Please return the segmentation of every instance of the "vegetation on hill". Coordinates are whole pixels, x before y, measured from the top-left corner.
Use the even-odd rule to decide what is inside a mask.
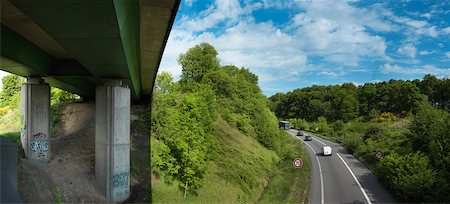
[[[327,137],[343,143],[347,149],[367,165],[400,200],[406,202],[450,202],[450,150],[450,96],[450,79],[438,79],[431,75],[427,75],[421,80],[408,81],[398,80],[392,80],[373,84],[369,83],[358,87],[348,83],[340,86],[316,86],[294,90],[286,94],[278,93],[271,97],[271,108],[279,118],[289,119],[296,128],[313,131]],[[375,158],[375,152],[382,152],[385,156],[380,159]]]
[[[181,79],[175,83],[169,73],[163,72],[157,76],[152,105],[152,130],[151,151],[153,200],[168,202],[235,202],[278,201],[282,198],[291,201],[305,200],[308,191],[309,180],[299,182],[298,177],[309,178],[309,159],[301,142],[293,140],[288,134],[278,128],[277,119],[268,107],[267,100],[258,86],[258,77],[245,68],[238,68],[232,65],[221,66],[217,57],[218,53],[210,44],[202,43],[190,49],[179,57],[178,61],[182,67]],[[292,160],[300,155],[305,161],[305,167],[300,171],[293,171]],[[272,189],[282,189],[275,194]],[[280,182],[281,178],[289,180]]]
[[[21,146],[20,143],[20,103],[21,85],[26,82],[25,78],[12,74],[2,77],[2,89],[0,93],[0,134],[7,137]],[[57,120],[57,114],[59,114],[59,107],[63,104],[78,101],[82,99],[78,95],[67,92],[57,88],[51,87],[51,108],[52,130],[56,126]]]

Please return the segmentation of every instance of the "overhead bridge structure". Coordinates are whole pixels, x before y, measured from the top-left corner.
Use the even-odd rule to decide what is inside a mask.
[[[169,34],[181,0],[5,0],[1,0],[1,48],[0,69],[27,78],[27,83],[23,84],[21,90],[22,119],[21,138],[26,157],[37,162],[45,162],[51,159],[50,110],[50,85],[96,101],[96,152],[95,177],[99,190],[114,203],[125,200],[130,193],[130,105],[132,101],[138,102],[151,96],[155,78]]]

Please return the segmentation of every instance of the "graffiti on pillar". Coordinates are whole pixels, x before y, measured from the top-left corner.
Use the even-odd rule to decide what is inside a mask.
[[[39,132],[40,133],[36,133],[31,136],[30,146],[30,150],[33,152],[40,153],[47,152],[48,150],[48,139],[46,134]]]
[[[26,124],[25,118],[22,112],[21,117],[21,126],[20,130],[21,134],[21,138],[24,138],[26,134],[26,127],[27,129]]]
[[[40,159],[45,159],[47,157],[47,153],[46,153],[41,152],[37,154],[37,158]]]
[[[113,188],[119,187],[123,187],[128,185],[129,181],[129,171],[127,171],[123,172],[117,173],[112,176],[112,181],[111,181]]]
[[[47,135],[43,133],[39,132],[40,133],[33,134],[31,138],[34,140],[38,140],[47,139]]]

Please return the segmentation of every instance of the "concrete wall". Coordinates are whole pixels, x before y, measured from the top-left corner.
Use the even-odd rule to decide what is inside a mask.
[[[126,200],[130,194],[130,108],[131,104],[130,98],[131,96],[130,89],[117,85],[108,85],[97,87],[96,92],[96,147],[95,152],[96,156],[95,167],[95,176],[98,189],[109,199],[114,202],[120,202]]]
[[[31,160],[45,162],[49,161],[51,157],[50,113],[50,88],[48,84],[43,83],[43,81],[39,79],[28,79],[28,82],[21,85],[21,141],[26,157]]]

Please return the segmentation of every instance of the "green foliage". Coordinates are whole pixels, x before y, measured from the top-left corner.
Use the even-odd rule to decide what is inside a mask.
[[[159,90],[163,93],[168,93],[172,91],[174,84],[172,75],[168,72],[164,71],[160,73],[156,79],[155,84],[155,88]]]
[[[180,55],[178,59],[178,63],[182,66],[182,73],[181,80],[184,82],[201,82],[205,74],[220,68],[219,60],[217,57],[218,53],[215,48],[211,45],[207,43],[202,43],[190,49],[185,53]]]
[[[346,83],[341,86],[336,85],[330,86],[315,86],[299,89],[286,93],[278,93],[270,97],[270,109],[275,113],[278,118],[304,118],[309,121],[313,121],[321,116],[325,117],[330,121],[341,120],[348,122],[360,116],[372,119],[384,112],[389,112],[397,116],[405,117],[413,113],[418,105],[423,101],[428,100],[434,107],[438,107],[442,109],[450,109],[450,79],[439,79],[430,75],[426,75],[422,81],[418,80],[413,81],[393,80],[373,84],[369,83],[362,86],[357,87],[350,83]]]
[[[309,124],[306,120],[302,118],[303,119],[299,119],[297,123],[298,123],[298,129],[303,130],[309,130],[310,128]]]
[[[155,130],[158,136],[163,142],[159,143],[153,148],[155,151],[154,163],[157,167],[166,172],[167,175],[175,177],[180,183],[180,188],[187,192],[195,192],[201,185],[207,165],[207,156],[214,142],[211,133],[212,128],[217,116],[217,108],[214,93],[206,86],[198,88],[195,92],[183,93],[175,91],[161,96],[168,105],[163,109],[159,109],[153,110],[156,112],[155,117],[157,117]]]
[[[151,145],[153,173],[160,176],[167,182],[176,183],[188,198],[203,191],[199,188],[207,182],[203,179],[208,175],[208,169],[213,165],[223,166],[226,171],[217,172],[223,177],[238,184],[244,193],[238,195],[238,200],[244,202],[251,201],[264,187],[262,177],[267,176],[270,169],[266,168],[283,159],[292,158],[295,153],[294,147],[286,148],[294,140],[278,127],[278,121],[269,108],[269,102],[258,86],[258,77],[245,68],[240,68],[230,65],[221,67],[217,58],[218,52],[211,46],[205,42],[190,49],[179,57],[178,61],[182,67],[182,75],[179,82],[172,82],[173,78],[167,73],[162,73],[157,76],[152,105],[152,127],[154,138]],[[246,153],[217,144],[229,142],[223,140],[223,133],[215,128],[215,122],[220,122],[223,127],[222,118],[232,127],[240,131],[236,136],[246,135],[246,140],[253,140],[252,146]],[[261,158],[253,153],[253,148],[262,148],[261,145],[267,148],[274,156],[266,158]],[[219,155],[229,155],[230,162],[210,161]],[[244,140],[237,136],[230,139]],[[262,166],[267,169],[254,168],[256,166]],[[256,160],[247,160],[247,158],[256,158]],[[237,162],[240,158],[246,161]]]
[[[315,124],[318,129],[317,128],[317,132],[324,133],[330,132],[331,130],[330,126],[329,126],[326,118],[322,116],[320,117],[318,117],[317,122]]]
[[[429,104],[422,104],[410,125],[408,137],[412,148],[415,151],[420,151],[426,153],[429,157],[432,165],[439,170],[448,170],[450,166],[450,126],[450,112],[432,108]]]
[[[10,74],[2,78],[2,90],[0,93],[0,107],[10,106],[14,107],[16,105],[15,100],[20,100],[20,96],[21,84],[24,83],[24,78],[21,77],[17,75]],[[11,99],[14,98],[18,98],[14,100]]]
[[[63,204],[63,201],[62,200],[60,188],[57,185],[54,189],[54,203],[57,204]]]
[[[67,103],[75,102],[81,100],[81,98],[77,95],[57,88],[51,87],[50,93],[51,101],[51,106],[60,104]]]
[[[402,156],[396,154],[392,154],[387,156],[381,160],[379,166],[380,174],[385,183],[387,183],[401,199],[407,202],[430,201],[434,190],[434,187],[437,181],[436,173],[429,165],[429,161],[428,157],[420,153],[415,153],[411,154],[407,154]]]

